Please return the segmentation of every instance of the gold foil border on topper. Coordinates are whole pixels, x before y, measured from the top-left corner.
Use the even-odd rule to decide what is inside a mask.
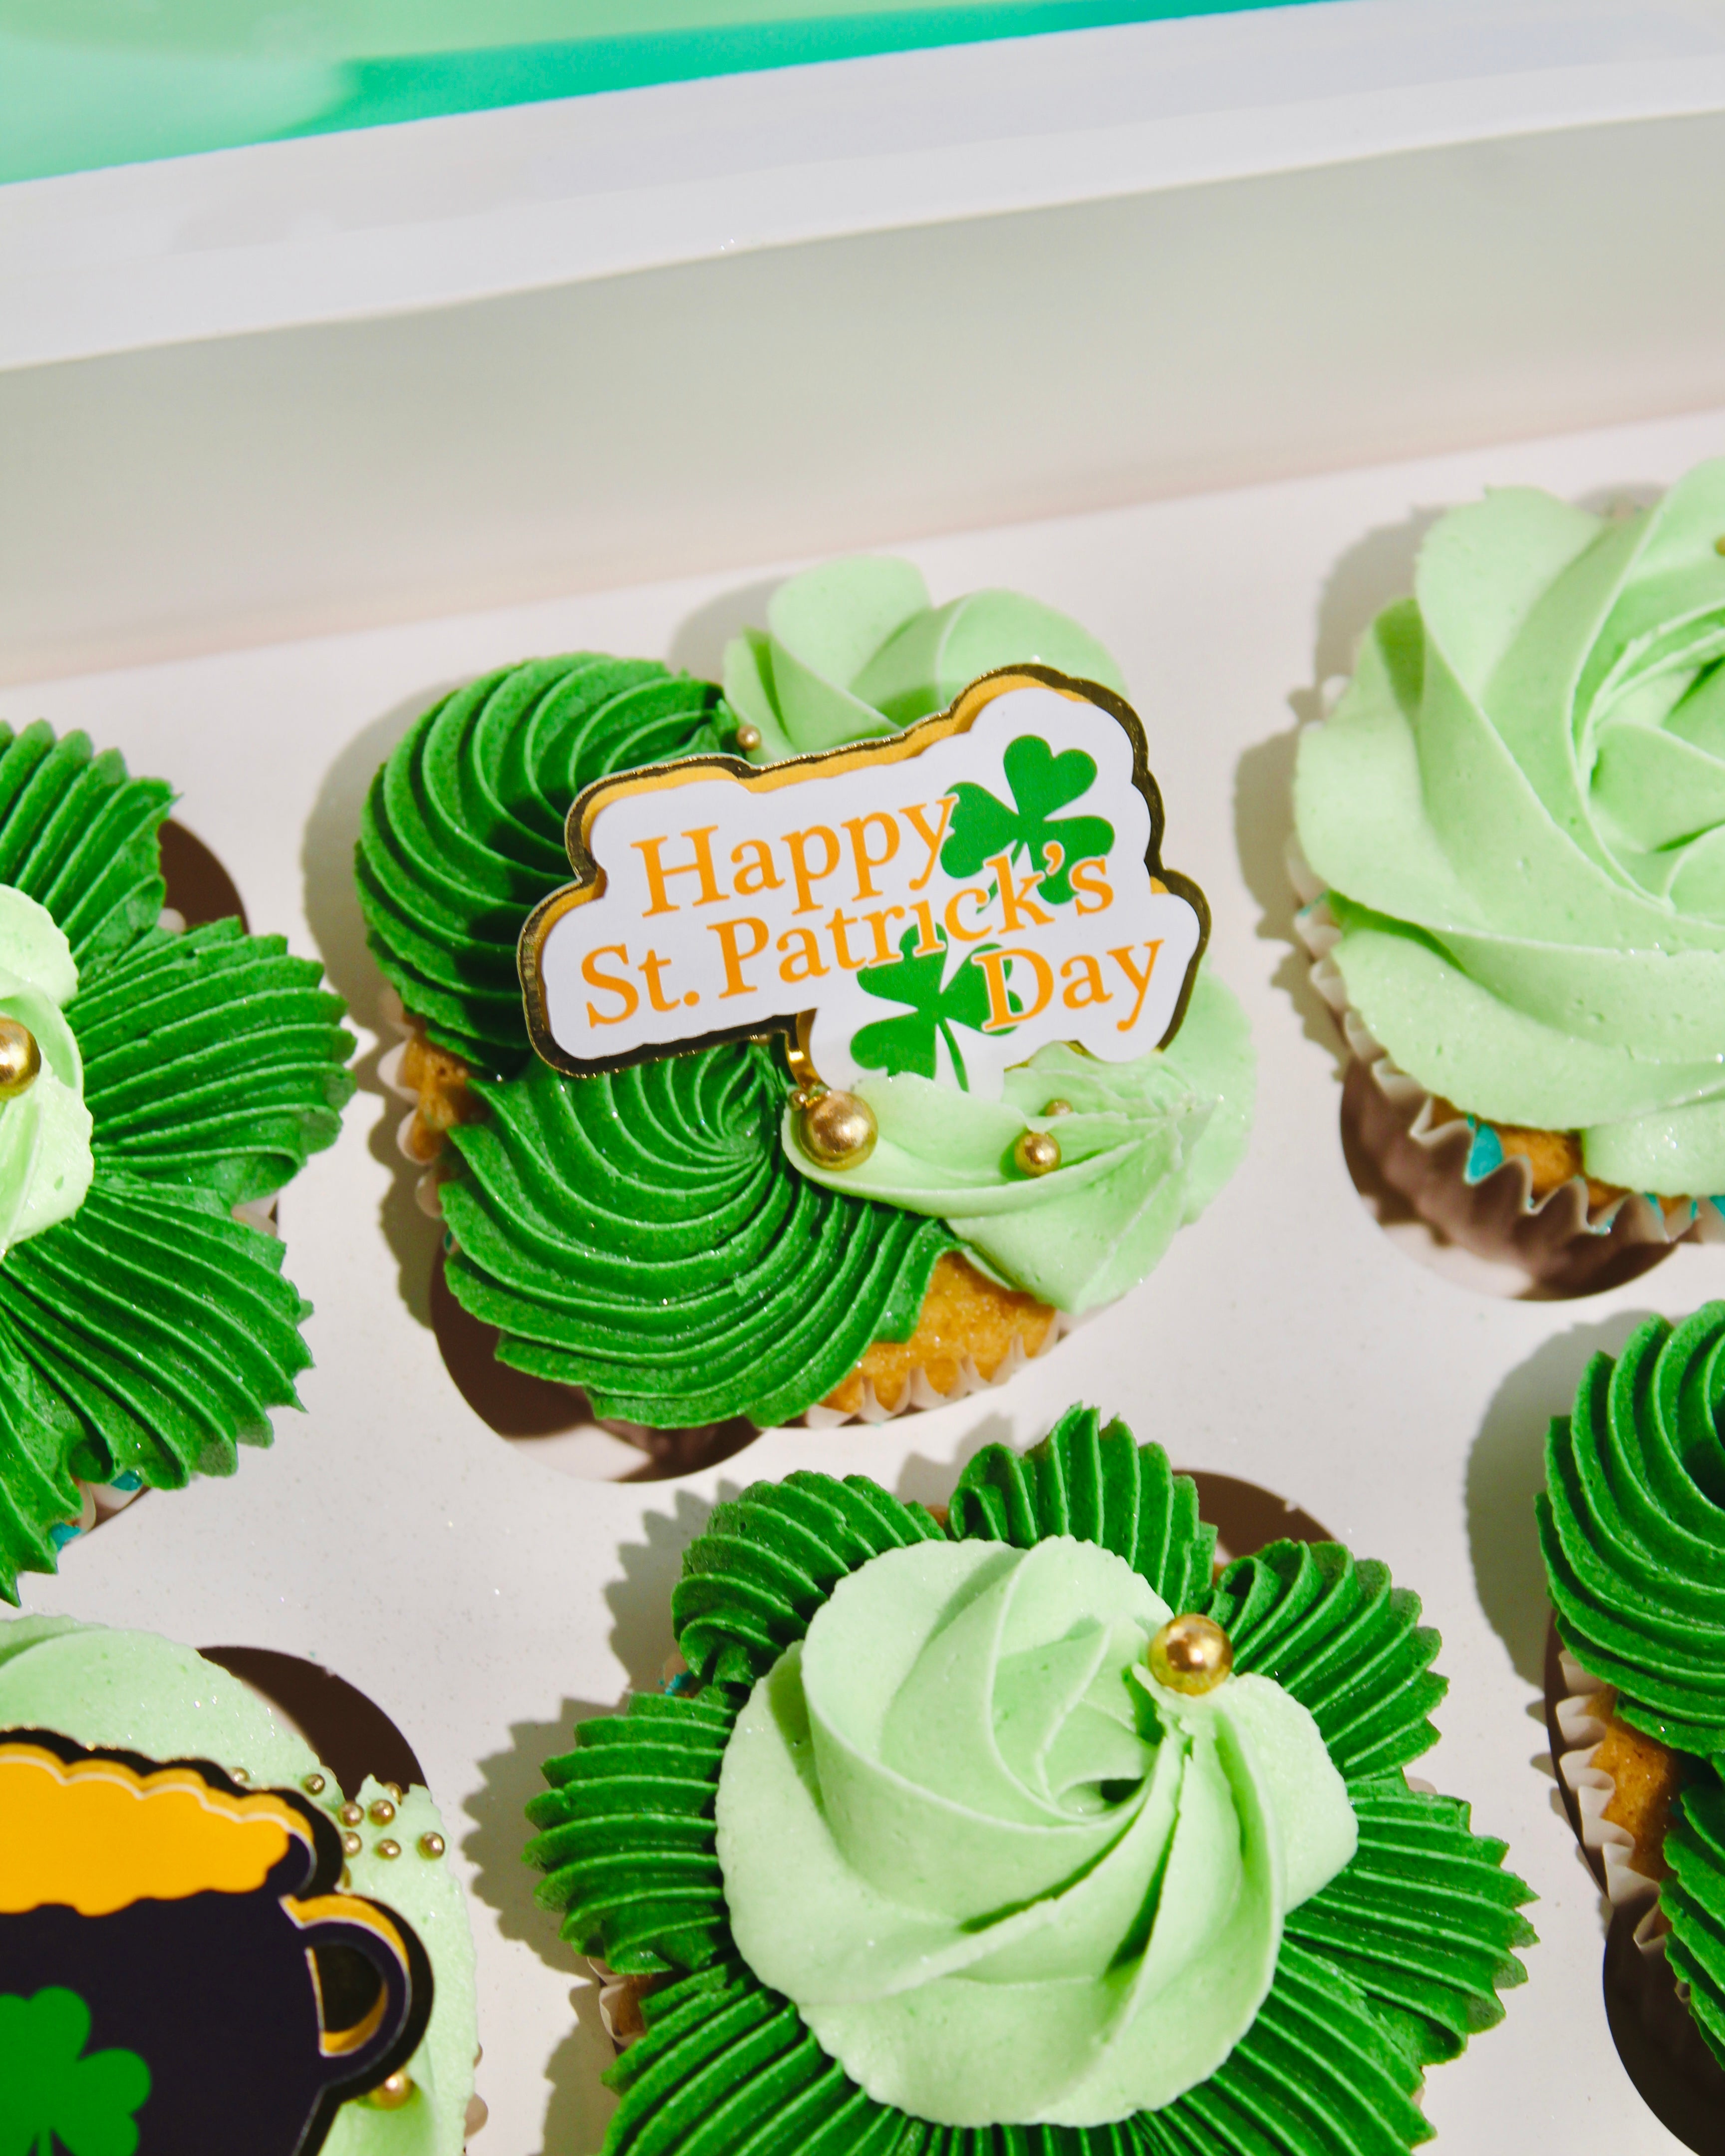
[[[543,1061],[565,1075],[584,1077],[622,1070],[671,1055],[691,1055],[726,1042],[783,1039],[792,1076],[799,1087],[822,1084],[808,1051],[816,1011],[783,1014],[665,1043],[651,1043],[610,1056],[581,1059],[571,1055],[553,1036],[548,1022],[542,970],[544,943],[552,928],[567,911],[603,896],[608,880],[590,844],[593,824],[605,807],[621,796],[665,790],[707,778],[725,778],[752,792],[772,792],[814,777],[913,760],[942,740],[968,731],[989,703],[1014,688],[1040,686],[1101,711],[1120,725],[1132,747],[1132,783],[1148,808],[1151,831],[1143,861],[1153,888],[1184,898],[1197,915],[1200,930],[1169,1024],[1156,1045],[1162,1050],[1173,1039],[1184,1019],[1212,925],[1209,903],[1197,883],[1160,860],[1166,816],[1160,789],[1149,766],[1144,728],[1132,705],[1106,686],[1037,663],[1024,662],[993,670],[968,685],[945,711],[919,721],[901,732],[755,766],[732,755],[707,753],[602,778],[582,790],[565,818],[565,844],[576,880],[548,895],[528,914],[517,942],[517,968],[532,1048]]]

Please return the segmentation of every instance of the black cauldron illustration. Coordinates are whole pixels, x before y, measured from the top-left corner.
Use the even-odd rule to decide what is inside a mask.
[[[0,2123],[20,2145],[56,2148],[54,2103],[107,2102],[114,2144],[153,2156],[313,2156],[344,2101],[376,2088],[413,2056],[433,2003],[430,1962],[411,1927],[382,1904],[339,1890],[344,1860],[341,1833],[329,1815],[296,1790],[244,1790],[208,1761],[153,1762],[124,1751],[85,1748],[54,1732],[21,1730],[0,1737]],[[64,2069],[43,2058],[56,2042],[69,2051]]]

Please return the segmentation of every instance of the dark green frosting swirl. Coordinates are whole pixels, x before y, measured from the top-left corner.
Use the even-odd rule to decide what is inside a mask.
[[[88,737],[80,732],[58,738],[44,721],[36,721],[17,734],[0,723],[0,884],[12,885],[47,908],[67,937],[82,980],[94,975],[157,922],[165,901],[157,834],[172,803],[172,791],[163,781],[131,778],[118,751],[93,754]]]
[[[452,1133],[466,1173],[444,1188],[444,1210],[455,1245],[447,1265],[452,1292],[473,1315],[502,1329],[500,1358],[539,1376],[583,1387],[597,1412],[663,1427],[696,1425],[742,1414],[763,1424],[789,1419],[834,1389],[875,1339],[910,1337],[936,1260],[955,1242],[942,1223],[826,1190],[799,1177],[785,1163],[778,1129],[789,1083],[771,1049],[750,1042],[656,1060],[615,1074],[569,1080],[537,1062],[516,1080],[477,1086],[490,1117]]]
[[[568,809],[583,787],[606,774],[718,748],[719,689],[652,662],[580,654],[524,663],[494,672],[447,696],[418,721],[378,772],[364,810],[356,861],[359,895],[380,967],[436,1044],[460,1055],[481,1072],[502,1075],[519,1070],[529,1053],[515,957],[521,925],[534,906],[570,876],[563,829]]]
[[[1717,1759],[1680,1797],[1665,1839],[1664,1855],[1671,1871],[1661,1888],[1661,1905],[1671,1928],[1666,1941],[1666,1955],[1675,1975],[1690,1987],[1688,2004],[1700,2032],[1722,2065],[1725,2066],[1725,1784],[1721,1784],[1725,1760]]]
[[[85,1092],[97,1152],[141,1175],[211,1190],[231,1204],[270,1194],[291,1180],[311,1154],[332,1144],[355,1081],[344,1065],[353,1043],[341,1028],[342,999],[321,987],[320,967],[288,954],[285,938],[249,935],[232,918],[174,934],[152,930],[77,996],[67,1011],[85,1063]]]
[[[269,1444],[270,1408],[296,1404],[294,1379],[310,1362],[299,1329],[310,1309],[283,1274],[281,1244],[232,1217],[233,1204],[275,1191],[334,1137],[352,1085],[341,999],[323,988],[317,964],[289,957],[282,938],[250,937],[233,920],[170,935],[155,927],[163,900],[157,834],[172,798],[161,781],[131,779],[116,752],[94,756],[81,734],[59,740],[40,723],[16,736],[0,727],[0,876],[40,901],[67,934],[80,969],[80,989],[64,1013],[80,1047],[92,1127],[93,1182],[79,1211],[9,1250],[0,1265],[0,1595],[15,1602],[19,1573],[55,1568],[54,1529],[80,1512],[75,1479],[104,1482],[130,1471],[153,1487],[181,1487],[193,1472],[232,1473],[239,1443]]]
[[[1497,1993],[1524,1979],[1514,1950],[1533,1938],[1519,1910],[1530,1891],[1502,1867],[1504,1845],[1472,1835],[1465,1804],[1409,1789],[1400,1767],[1434,1741],[1425,1714],[1444,1688],[1430,1670],[1436,1635],[1418,1626],[1418,1604],[1337,1547],[1276,1544],[1207,1584],[1214,1533],[1198,1521],[1194,1486],[1124,1428],[1075,1408],[1025,1460],[997,1445],[972,1460],[954,1493],[947,1532],[1027,1544],[1049,1534],[1086,1535],[1125,1557],[1166,1597],[1181,1586],[1231,1631],[1238,1666],[1274,1676],[1316,1717],[1348,1788],[1361,1831],[1355,1859],[1289,1917],[1272,1989],[1251,2029],[1217,2073],[1163,2109],[1102,2128],[939,2128],[874,2102],[822,2051],[788,2001],[760,1984],[731,1943],[713,1815],[724,1748],[751,1686],[806,1629],[836,1584],[876,1554],[940,1532],[931,1516],[865,1480],[799,1474],[719,1507],[688,1553],[672,1608],[680,1646],[706,1687],[696,1693],[634,1698],[625,1716],[581,1724],[574,1751],[546,1765],[549,1789],[528,1806],[542,1905],[563,1912],[563,1937],[620,1971],[670,1979],[644,2002],[648,2030],[610,2072],[622,2100],[604,2144],[609,2156],[735,2156],[737,2151],[817,2151],[825,2156],[1398,2156],[1431,2134],[1415,2103],[1424,2066],[1451,2057],[1502,2015]]]
[[[1639,1327],[1618,1358],[1596,1354],[1581,1379],[1572,1414],[1553,1421],[1547,1442],[1547,1492],[1538,1500],[1538,1522],[1558,1630],[1565,1645],[1589,1674],[1619,1690],[1619,1711],[1630,1724],[1681,1752],[1704,1757],[1725,1749],[1725,1452],[1718,1428],[1725,1389],[1725,1302],[1712,1302],[1676,1327],[1656,1317]]]

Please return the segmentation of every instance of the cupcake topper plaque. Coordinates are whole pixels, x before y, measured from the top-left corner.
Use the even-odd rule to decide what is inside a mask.
[[[542,902],[523,927],[518,960],[533,1045],[553,1067],[579,1075],[726,1039],[790,1034],[799,1077],[843,1088],[866,1072],[911,1072],[998,1096],[1004,1072],[1048,1041],[1071,1041],[1106,1061],[1129,1061],[1168,1043],[1179,1025],[1209,930],[1208,906],[1198,886],[1160,863],[1163,814],[1136,714],[1107,689],[1029,665],[982,676],[942,713],[894,736],[757,768],[731,757],[701,757],[596,782],[571,808],[566,837],[577,880]]]
[[[85,1748],[56,1733],[24,1729],[0,1739],[0,2143],[4,2148],[134,2151],[143,2156],[243,2148],[249,2156],[314,2156],[345,2100],[379,2090],[399,2091],[430,2014],[433,1978],[423,1945],[404,1921],[381,1904],[340,1890],[343,1848],[333,1820],[295,1790],[250,1791],[206,1761],[161,1764],[121,1751]]]

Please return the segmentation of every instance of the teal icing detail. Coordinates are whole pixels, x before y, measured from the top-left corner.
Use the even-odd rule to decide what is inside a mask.
[[[1470,1183],[1476,1183],[1485,1179],[1503,1164],[1505,1154],[1499,1134],[1491,1125],[1470,1116],[1469,1122],[1473,1132],[1472,1142],[1464,1171],[1465,1179]]]

